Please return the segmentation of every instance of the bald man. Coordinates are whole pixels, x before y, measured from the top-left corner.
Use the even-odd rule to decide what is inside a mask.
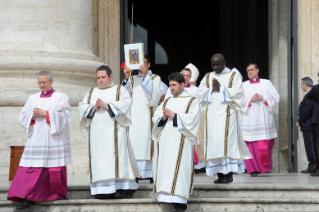
[[[211,59],[211,65],[213,72],[207,73],[201,82],[197,92],[198,99],[201,104],[202,110],[206,110],[206,114],[205,137],[204,141],[205,149],[206,173],[208,176],[212,176],[217,173],[218,179],[213,182],[215,183],[231,183],[233,180],[233,173],[243,173],[245,169],[245,165],[243,160],[251,158],[250,153],[242,138],[239,126],[238,112],[240,109],[244,97],[242,81],[241,77],[237,72],[226,67],[226,62],[222,54],[215,54]]]

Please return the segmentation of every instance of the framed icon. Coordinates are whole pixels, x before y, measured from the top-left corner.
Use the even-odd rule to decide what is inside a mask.
[[[143,64],[144,64],[144,44],[142,43],[137,43],[133,44],[125,44],[124,47],[125,60],[126,66],[128,66],[131,70],[135,70],[139,69],[140,65]]]

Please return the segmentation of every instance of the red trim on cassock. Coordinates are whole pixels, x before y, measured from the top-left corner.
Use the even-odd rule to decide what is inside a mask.
[[[269,106],[267,100],[265,100],[264,104],[267,106]]]
[[[249,102],[248,107],[251,107],[251,102]]]
[[[30,126],[31,126],[35,124],[35,119],[33,119],[32,121],[31,119]]]
[[[46,111],[46,116],[47,114],[46,119],[46,123],[50,123],[49,113],[50,112]]]

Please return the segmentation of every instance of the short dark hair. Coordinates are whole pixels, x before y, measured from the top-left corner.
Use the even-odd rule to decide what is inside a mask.
[[[112,73],[112,71],[109,66],[105,65],[103,65],[101,66],[96,69],[96,73],[99,71],[106,71],[106,72],[109,77]]]
[[[171,81],[175,81],[179,83],[179,84],[184,83],[185,83],[185,79],[184,79],[183,75],[178,72],[174,72],[170,75],[169,75],[168,79],[169,83]]]
[[[151,60],[149,56],[148,55],[144,55],[144,57],[147,61],[147,63],[151,63]]]
[[[258,69],[258,65],[255,63],[249,63],[246,68],[247,69],[250,65],[254,65],[256,69]]]

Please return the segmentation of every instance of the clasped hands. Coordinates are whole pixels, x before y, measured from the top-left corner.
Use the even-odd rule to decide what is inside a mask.
[[[39,108],[35,107],[33,111],[33,116],[34,118],[39,117],[46,117],[47,116],[46,111],[43,110]]]
[[[220,84],[218,80],[214,78],[212,79],[213,91],[215,92],[219,92],[220,90]]]
[[[251,102],[262,101],[263,100],[263,96],[257,93],[253,95],[251,99]]]
[[[100,99],[98,98],[94,107],[95,112],[96,111],[100,109],[100,108],[107,109],[108,104]]]
[[[163,112],[163,118],[161,119],[166,120],[169,118],[174,119],[175,113],[169,109],[165,108]]]

